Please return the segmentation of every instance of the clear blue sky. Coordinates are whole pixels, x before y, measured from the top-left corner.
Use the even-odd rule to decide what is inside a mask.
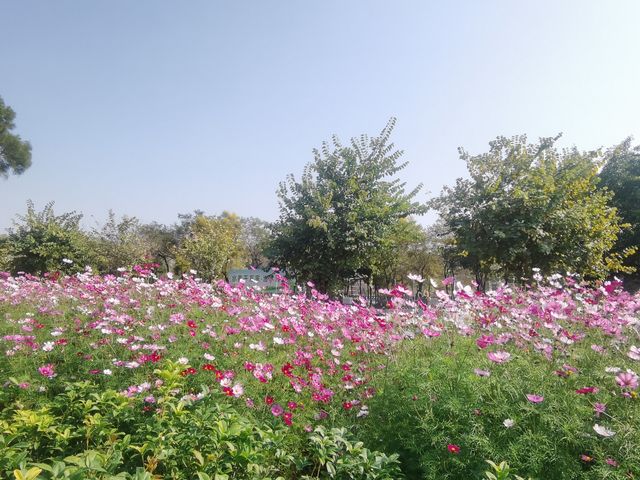
[[[527,133],[532,139],[564,132],[563,143],[588,149],[615,144],[632,134],[640,143],[640,1],[392,1],[356,0],[290,1],[172,1],[0,0],[0,95],[17,112],[17,132],[33,144],[33,165],[23,176],[0,180],[0,228],[9,227],[14,216],[25,211],[28,198],[39,208],[53,199],[58,213],[73,210],[83,211],[88,227],[105,218],[107,210],[165,223],[175,222],[178,213],[201,209],[212,214],[225,210],[274,221],[278,214],[276,186],[289,172],[298,176],[312,158],[311,150],[334,133],[345,139],[362,133],[377,134],[391,115],[399,118],[393,140],[411,164],[401,173],[409,187],[424,182],[423,200],[467,172],[457,153],[458,145],[479,154],[495,136]]]

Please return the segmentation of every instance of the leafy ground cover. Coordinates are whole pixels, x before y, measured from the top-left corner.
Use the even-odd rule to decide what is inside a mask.
[[[636,478],[640,475],[640,412],[638,388],[640,297],[624,293],[619,282],[608,282],[595,289],[585,286],[572,277],[537,277],[534,285],[519,289],[506,287],[484,294],[461,288],[453,299],[442,290],[433,306],[414,301],[402,286],[385,292],[390,298],[385,311],[370,308],[363,302],[347,306],[329,300],[309,285],[309,295],[291,290],[283,277],[280,294],[266,294],[248,285],[207,284],[192,276],[159,279],[145,267],[115,276],[97,276],[88,271],[73,277],[0,276],[0,383],[0,472],[6,478],[217,478],[480,478],[488,467],[486,460],[507,461],[518,475],[549,479]]]

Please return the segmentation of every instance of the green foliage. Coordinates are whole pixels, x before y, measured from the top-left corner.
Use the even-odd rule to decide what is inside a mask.
[[[478,349],[471,338],[454,337],[419,341],[403,349],[389,365],[377,395],[369,403],[370,415],[355,433],[372,447],[390,453],[398,453],[407,478],[436,478],[441,479],[480,478],[486,469],[485,459],[500,458],[514,466],[512,473],[548,480],[570,480],[623,479],[640,474],[640,431],[635,426],[640,419],[640,402],[634,398],[623,398],[605,371],[606,366],[619,364],[620,360],[615,352],[602,355],[591,350],[588,342],[568,355],[548,361],[535,352],[520,351],[508,364],[494,364],[487,359],[485,350]],[[602,438],[593,432],[593,424],[605,421],[616,433],[612,438]],[[576,394],[576,390],[589,385],[610,385],[598,392],[597,396]],[[607,418],[596,418],[592,407],[595,401],[607,404]],[[568,363],[580,372],[564,377],[552,374]],[[525,396],[526,392],[545,395],[541,404],[530,403]],[[473,372],[476,367],[491,372],[489,377],[480,377]],[[459,445],[461,451],[456,455],[448,451],[447,444]],[[611,456],[621,464],[615,468],[604,461]],[[627,412],[624,418],[615,415],[623,409]],[[507,418],[514,423],[505,425]]]
[[[222,215],[215,217],[208,217],[200,214],[194,219],[187,236],[181,245],[178,254],[178,264],[184,269],[195,269],[200,277],[207,280],[225,278],[229,268],[243,265],[245,258],[245,254],[241,240],[242,226],[239,216],[225,211]]]
[[[499,465],[489,460],[486,461],[490,466],[494,472],[489,471],[485,472],[486,480],[506,480],[510,478],[510,469],[508,464],[503,461]],[[521,476],[515,475],[515,480],[525,480]]]
[[[0,177],[8,178],[9,172],[18,175],[22,173],[31,166],[31,146],[28,141],[21,140],[20,136],[11,132],[15,127],[14,121],[15,117],[15,112],[6,104],[0,96]]]
[[[151,480],[163,478],[212,480],[325,478],[330,479],[401,479],[396,457],[368,450],[343,429],[325,430],[319,427],[306,442],[300,442],[299,433],[280,426],[274,427],[246,415],[241,415],[221,398],[208,396],[197,403],[187,402],[175,396],[183,386],[180,367],[169,363],[165,370],[156,372],[167,384],[158,391],[155,404],[141,404],[140,400],[129,399],[115,391],[86,382],[67,384],[65,390],[58,395],[39,402],[41,406],[27,405],[21,401],[9,402],[9,398],[0,398],[4,405],[0,413],[0,472],[18,479],[42,480],[57,479],[108,479]]]
[[[271,254],[276,262],[298,278],[313,280],[320,291],[335,291],[349,278],[363,275],[370,278],[375,269],[374,256],[399,220],[424,211],[423,205],[412,201],[421,186],[405,194],[405,184],[393,177],[407,164],[398,162],[402,154],[389,140],[396,120],[391,119],[379,136],[371,139],[365,135],[352,139],[349,145],[344,147],[334,135],[331,146],[325,142],[319,150],[314,150],[314,161],[306,166],[300,183],[291,175],[279,186],[280,217],[274,226],[275,237],[271,246]]]
[[[622,144],[610,151],[605,165],[600,173],[601,185],[614,193],[612,203],[617,209],[624,222],[629,224],[630,228],[621,233],[616,248],[623,255],[633,252],[629,262],[640,274],[640,254],[636,251],[640,246],[640,146],[631,147],[631,138],[627,138]]]
[[[258,218],[253,217],[243,218],[240,219],[242,224],[241,237],[241,241],[245,249],[249,265],[258,268],[266,269],[269,265],[269,260],[266,256],[265,252],[270,238],[270,232],[268,223]]]
[[[506,279],[519,281],[530,277],[532,268],[539,268],[545,273],[572,271],[590,278],[603,279],[610,271],[624,271],[622,256],[610,253],[624,227],[615,209],[609,205],[612,194],[597,187],[600,162],[598,152],[582,153],[575,149],[559,151],[553,146],[558,137],[541,139],[538,144],[528,144],[525,136],[510,138],[499,137],[490,143],[489,153],[473,156],[461,149],[461,157],[467,164],[471,179],[458,179],[454,187],[446,187],[440,197],[431,202],[455,237],[455,251],[458,264],[473,271],[482,286],[490,274],[499,275]]]
[[[88,237],[80,230],[80,221],[83,215],[72,212],[56,216],[53,210],[53,202],[47,204],[41,212],[36,211],[33,202],[28,201],[26,215],[18,217],[18,221],[10,231],[4,247],[8,260],[9,269],[14,272],[22,271],[27,273],[40,274],[53,271],[74,272],[82,269],[93,262],[93,258]]]
[[[134,217],[123,216],[121,220],[117,220],[114,212],[110,210],[105,224],[99,229],[93,230],[93,248],[96,258],[96,265],[100,272],[107,273],[115,273],[119,267],[129,267],[144,262],[148,248],[141,233],[139,221]]]
[[[374,284],[376,288],[390,287],[400,283],[404,284],[408,283],[407,274],[417,274],[426,279],[430,277],[437,278],[443,278],[443,259],[441,253],[441,242],[433,228],[426,229],[417,224],[412,218],[400,219],[388,232],[374,255]],[[418,290],[422,290],[423,284],[418,283]]]

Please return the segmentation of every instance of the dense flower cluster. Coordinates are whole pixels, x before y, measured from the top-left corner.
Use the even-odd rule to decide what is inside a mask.
[[[373,309],[363,300],[349,306],[330,300],[312,288],[310,297],[300,289],[293,291],[281,276],[282,290],[276,294],[268,294],[242,283],[235,287],[223,282],[208,285],[190,274],[179,278],[157,278],[149,268],[137,268],[117,276],[94,276],[90,271],[70,277],[46,278],[0,274],[0,311],[4,317],[0,330],[0,371],[9,373],[1,381],[7,386],[17,381],[21,389],[43,392],[53,383],[93,377],[118,388],[123,396],[144,401],[145,411],[154,411],[154,391],[164,384],[155,372],[167,360],[181,366],[181,375],[192,389],[179,393],[187,403],[197,401],[214,391],[249,409],[262,409],[289,427],[297,424],[309,431],[311,423],[324,421],[333,409],[360,419],[369,415],[368,401],[376,394],[376,381],[397,346],[419,338],[429,342],[448,341],[454,335],[471,337],[487,361],[468,374],[489,377],[494,369],[506,369],[522,351],[535,352],[546,361],[563,358],[572,346],[598,338],[598,342],[590,345],[592,351],[601,354],[611,349],[619,350],[627,363],[608,367],[604,383],[571,389],[581,398],[593,398],[594,431],[604,438],[616,434],[608,428],[606,404],[597,401],[600,390],[615,390],[630,401],[636,400],[639,381],[634,362],[640,362],[638,342],[640,299],[623,291],[619,282],[606,282],[596,289],[585,286],[572,277],[553,276],[548,282],[520,289],[505,286],[485,294],[460,285],[453,296],[440,289],[430,303],[412,299],[412,292],[403,286],[381,292],[388,296],[388,310]],[[562,379],[579,374],[578,368],[566,363],[550,373]],[[520,392],[533,405],[544,403],[546,392]],[[460,453],[460,445],[452,443],[446,446],[452,454]],[[505,419],[504,426],[512,429],[515,420]],[[452,285],[451,278],[441,284]]]

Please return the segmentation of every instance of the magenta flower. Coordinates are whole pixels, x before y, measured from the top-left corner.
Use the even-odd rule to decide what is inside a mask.
[[[578,394],[585,394],[598,393],[599,389],[596,387],[582,387],[584,388],[577,389],[576,392]]]
[[[488,359],[493,362],[498,363],[502,363],[506,362],[510,359],[511,355],[510,353],[503,351],[498,351],[494,352],[488,352],[487,355]]]
[[[474,369],[474,373],[479,376],[482,377],[487,377],[491,375],[490,371],[479,369]]]
[[[598,417],[599,418],[601,414],[605,413],[606,409],[606,404],[597,402],[594,405],[594,410],[596,417]]]
[[[479,348],[483,349],[492,344],[496,341],[493,335],[483,335],[477,339],[476,343]]]
[[[541,403],[544,399],[544,397],[540,395],[532,394],[526,394],[527,399],[531,402],[534,403]]]
[[[634,390],[638,388],[638,377],[635,373],[631,372],[625,372],[619,373],[616,377],[616,381],[618,385],[622,388],[627,388],[631,390]]]
[[[272,405],[271,409],[271,413],[275,416],[277,417],[283,414],[285,412],[284,411],[283,407],[276,403]]]
[[[46,364],[38,368],[39,373],[45,377],[48,378],[52,378],[56,376],[56,374],[54,370],[54,365],[52,364]]]

